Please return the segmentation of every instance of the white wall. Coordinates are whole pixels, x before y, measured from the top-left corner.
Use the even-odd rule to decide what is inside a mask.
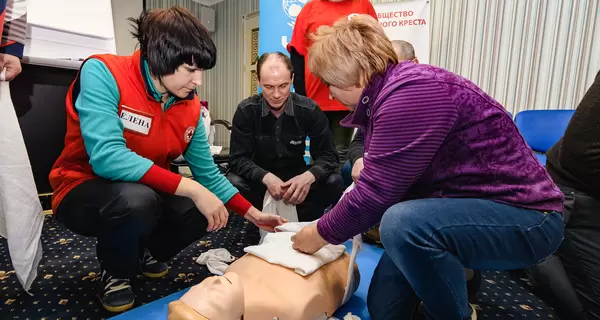
[[[132,30],[130,23],[127,19],[131,17],[138,17],[143,9],[143,4],[144,0],[111,0],[112,4],[112,13],[114,25],[116,45],[117,55],[130,55],[136,50],[137,40],[133,38],[130,31]]]

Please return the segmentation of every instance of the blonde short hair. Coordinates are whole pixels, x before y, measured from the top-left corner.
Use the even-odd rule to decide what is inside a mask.
[[[333,26],[322,26],[317,29],[316,34],[312,35],[313,42],[308,55],[308,66],[310,71],[328,85],[343,88],[352,86],[365,87],[369,84],[373,76],[378,73],[384,73],[390,63],[397,64],[398,59],[392,44],[385,34],[379,23],[372,17],[368,15],[357,15],[350,19],[343,18],[335,22]]]

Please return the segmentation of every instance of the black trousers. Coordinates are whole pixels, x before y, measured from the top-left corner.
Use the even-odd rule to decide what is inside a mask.
[[[190,199],[182,197],[160,193],[145,185],[137,183],[119,182],[110,181],[98,178],[80,184],[67,194],[57,209],[56,219],[76,234],[97,238],[97,256],[103,270],[118,278],[134,278],[140,267],[140,255],[146,247],[156,259],[165,263],[189,245],[206,235],[208,222]]]
[[[525,270],[540,292],[540,296],[552,306],[562,318],[572,320],[600,320],[600,200],[579,191],[562,186],[560,187],[565,196],[565,207],[564,218],[565,224],[564,239],[556,253],[544,261]]]
[[[349,111],[326,111],[325,114],[329,121],[329,125],[339,156],[341,164],[344,164],[348,158],[348,153],[354,130],[353,128],[348,128],[340,126],[340,121],[344,119],[349,113]]]
[[[313,184],[304,202],[296,206],[299,221],[304,222],[312,221],[320,218],[323,214],[325,209],[338,201],[344,190],[344,184],[343,179],[340,174],[334,173],[325,179]],[[267,190],[266,186],[260,181],[250,181],[230,172],[226,175],[229,180],[251,204],[261,211],[265,194]],[[309,167],[298,168],[298,169],[280,173],[273,173],[277,176],[284,182],[306,171]]]

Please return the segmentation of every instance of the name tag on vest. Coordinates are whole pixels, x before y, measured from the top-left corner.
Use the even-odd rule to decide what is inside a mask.
[[[126,129],[146,135],[149,133],[152,123],[152,118],[146,115],[144,115],[130,109],[122,109],[120,113],[120,117],[125,129]]]

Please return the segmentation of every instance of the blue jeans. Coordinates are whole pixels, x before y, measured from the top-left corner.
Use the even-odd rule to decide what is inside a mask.
[[[459,320],[470,319],[471,313],[467,297],[466,279],[464,268],[479,270],[504,270],[525,268],[538,262],[553,253],[559,246],[563,237],[563,221],[562,214],[555,212],[546,213],[538,211],[518,208],[488,200],[476,199],[419,199],[400,203],[388,208],[381,221],[380,234],[385,251],[374,273],[369,290],[367,302],[372,320],[395,319],[410,319],[417,303],[422,300],[425,306],[426,319],[445,320]]]

